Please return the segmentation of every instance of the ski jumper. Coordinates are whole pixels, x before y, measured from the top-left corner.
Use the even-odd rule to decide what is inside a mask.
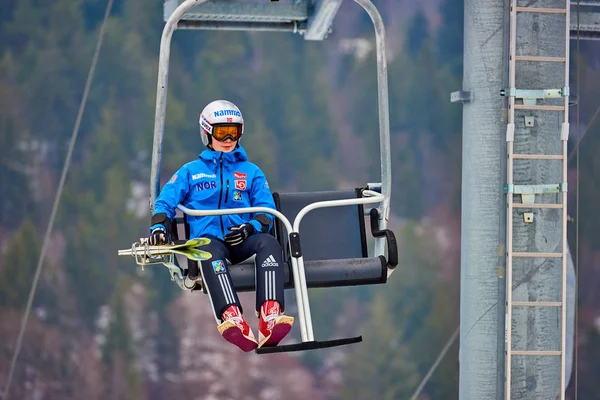
[[[212,243],[202,248],[213,255],[210,259],[202,261],[200,270],[216,316],[220,320],[223,313],[229,306],[235,305],[242,308],[230,275],[228,265],[241,262],[255,254],[256,276],[256,311],[267,300],[276,300],[284,310],[284,265],[280,243],[269,232],[272,228],[274,217],[269,214],[259,213],[247,213],[216,216],[186,216],[190,229],[190,238],[209,237]],[[154,214],[165,213],[171,221],[174,217],[177,205],[181,203],[188,208],[198,210],[207,210],[258,207],[276,208],[266,177],[259,167],[248,161],[247,154],[240,144],[236,149],[230,152],[220,152],[209,149],[203,151],[197,159],[182,166],[165,185],[156,200],[154,206]],[[232,226],[237,226],[244,223],[250,223],[257,231],[237,246],[228,245],[222,240]]]

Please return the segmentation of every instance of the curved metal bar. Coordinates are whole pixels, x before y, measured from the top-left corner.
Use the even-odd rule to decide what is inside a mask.
[[[196,216],[211,216],[235,214],[240,214],[257,213],[257,212],[270,214],[280,219],[284,225],[288,233],[293,232],[292,225],[285,215],[274,209],[266,207],[257,207],[235,208],[227,209],[205,210],[200,210],[190,209],[180,204],[176,207],[187,215]]]
[[[302,341],[313,341],[314,337],[308,302],[308,295],[303,263],[299,265],[298,259],[292,257],[291,260],[295,292],[297,302],[299,321]],[[285,215],[278,211],[267,207],[256,207],[208,210],[194,210],[186,207],[180,204],[178,208],[187,215],[198,216],[209,216],[235,214],[244,214],[254,212],[270,213],[281,220],[285,227],[288,235],[293,232],[292,225]]]
[[[208,0],[187,0],[178,6],[165,23],[162,34],[160,47],[158,71],[157,93],[154,130],[150,185],[150,205],[151,213],[154,213],[154,202],[160,190],[160,172],[162,153],[162,147],[164,132],[164,127],[166,112],[168,77],[171,39],[179,21],[185,13],[194,7],[207,1]]]
[[[299,233],[299,226],[301,221],[306,214],[312,210],[322,208],[342,206],[364,204],[368,204],[382,202],[385,200],[385,196],[377,192],[370,190],[364,190],[363,193],[366,197],[353,199],[329,200],[315,202],[307,205],[300,210],[294,220],[293,227],[293,231]]]
[[[369,0],[353,0],[357,3],[367,12],[371,19],[375,29],[377,60],[378,96],[379,129],[380,135],[381,170],[382,180],[382,194],[386,197],[382,203],[380,226],[383,229],[387,228],[387,221],[389,220],[391,191],[391,158],[389,110],[386,45],[385,42],[385,27],[380,14],[375,5]],[[377,242],[384,244],[381,240]]]
[[[321,201],[309,204],[300,210],[294,220],[293,231],[299,234],[299,226],[302,219],[309,211],[320,208],[343,206],[352,205],[374,203],[385,201],[385,196],[374,191],[364,189],[363,194],[369,197],[364,198],[333,200]],[[305,298],[304,311],[306,315],[307,329],[309,332],[313,332],[312,319],[310,308],[303,257],[301,256],[297,258],[297,259],[300,281],[304,300]]]

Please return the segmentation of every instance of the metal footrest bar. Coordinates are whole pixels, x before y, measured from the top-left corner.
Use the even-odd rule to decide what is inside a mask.
[[[258,348],[254,351],[258,354],[280,353],[320,349],[334,347],[362,342],[362,335],[357,337],[347,338],[324,341],[307,341],[295,344],[274,346],[275,347],[266,347]]]

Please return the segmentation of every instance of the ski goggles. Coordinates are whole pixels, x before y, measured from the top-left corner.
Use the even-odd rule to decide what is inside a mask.
[[[242,132],[242,124],[219,124],[212,126],[212,137],[218,141],[222,142],[229,138],[233,141],[237,141],[241,138]]]

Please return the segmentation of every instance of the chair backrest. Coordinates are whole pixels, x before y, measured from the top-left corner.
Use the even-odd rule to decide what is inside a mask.
[[[364,209],[362,205],[345,206],[320,208],[310,211],[302,220],[299,228],[303,257],[305,261],[359,258],[368,257],[365,227]],[[329,191],[294,193],[273,193],[277,209],[281,212],[293,223],[295,217],[304,206],[318,201],[348,199],[361,197],[361,190],[344,190],[340,191]],[[288,235],[281,223],[277,220],[276,225],[276,235],[284,250],[284,259],[289,260]]]

